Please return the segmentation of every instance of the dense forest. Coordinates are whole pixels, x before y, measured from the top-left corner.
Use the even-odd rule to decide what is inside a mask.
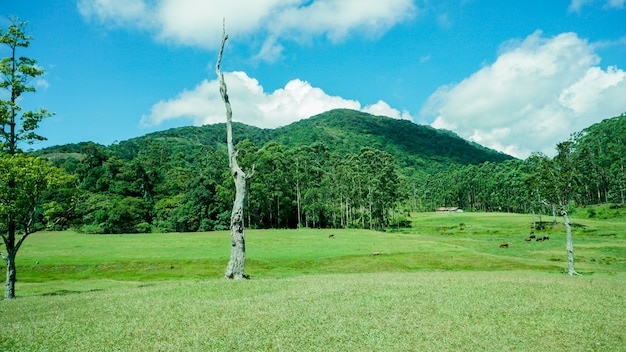
[[[464,140],[453,133],[390,118],[339,108],[280,128],[270,130],[239,124],[233,126],[241,166],[245,170],[254,170],[254,176],[249,180],[246,216],[247,226],[253,228],[338,227],[383,228],[406,225],[404,219],[408,211],[431,211],[440,206],[460,207],[469,211],[551,212],[549,182],[551,159],[537,153],[525,160],[519,160]],[[159,231],[178,232],[221,230],[228,227],[234,191],[229,173],[225,139],[225,123],[198,127],[182,127],[154,133],[107,146],[89,142],[51,147],[33,153],[46,158],[76,177],[78,196],[56,226],[91,233],[129,233]],[[626,188],[626,117],[620,116],[596,124],[574,135],[562,147],[575,171],[572,203],[580,206],[610,202],[623,205]]]

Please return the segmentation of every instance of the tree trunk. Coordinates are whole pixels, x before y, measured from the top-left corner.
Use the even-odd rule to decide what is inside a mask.
[[[245,259],[245,240],[244,221],[243,206],[245,198],[245,185],[246,181],[245,174],[239,170],[239,172],[233,172],[232,174],[236,189],[236,194],[231,216],[231,246],[230,259],[225,274],[225,278],[232,279],[239,279],[246,278],[244,273]]]
[[[16,236],[16,221],[10,213],[7,219],[8,228],[6,235],[1,235],[6,249],[7,254],[5,257],[0,251],[0,254],[4,260],[6,265],[6,277],[4,299],[7,300],[15,298],[16,269],[15,260],[18,248],[20,247],[15,244]]]
[[[226,108],[227,130],[227,143],[230,169],[235,185],[236,193],[231,216],[231,250],[230,257],[225,274],[225,278],[230,279],[238,279],[249,278],[244,273],[245,255],[244,211],[243,213],[246,190],[246,174],[242,171],[237,162],[237,153],[234,149],[232,133],[232,111],[223,75],[220,70],[220,66],[225,43],[228,38],[225,32],[225,24],[223,30],[222,43],[218,58],[216,69],[220,85],[220,93]]]
[[[298,228],[302,228],[301,202],[301,193],[299,181],[297,178],[296,183],[296,190],[297,210],[297,226]]]
[[[566,229],[566,246],[568,257],[568,275],[578,275],[574,268],[574,250],[572,234],[569,216],[565,207],[562,207],[561,211],[564,220],[564,224]]]
[[[4,299],[7,300],[15,298],[16,269],[15,262],[16,252],[12,250],[8,250],[7,255],[4,259],[7,266]]]

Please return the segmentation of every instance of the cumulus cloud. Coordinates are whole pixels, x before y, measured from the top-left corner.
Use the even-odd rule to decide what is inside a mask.
[[[571,12],[580,12],[583,6],[590,5],[594,3],[594,0],[571,0],[568,10]],[[625,4],[626,0],[606,0],[598,2],[603,3],[603,7],[607,9],[623,9]]]
[[[147,26],[152,15],[143,0],[79,0],[77,6],[79,13],[85,18],[89,20],[96,20],[102,23],[113,26],[138,26],[142,27]]]
[[[375,104],[369,105],[364,107],[361,111],[369,113],[373,115],[382,116],[392,117],[392,118],[409,120],[413,121],[414,119],[408,110],[403,110],[402,112],[390,106],[385,102],[380,100]]]
[[[328,95],[321,88],[313,87],[310,83],[297,79],[291,80],[284,87],[271,92],[266,92],[256,79],[249,77],[245,72],[227,72],[225,76],[233,112],[233,120],[264,128],[272,128],[285,125],[335,108],[345,108],[357,110],[361,110],[361,105],[358,101]],[[193,89],[181,92],[176,97],[158,102],[151,109],[150,114],[143,116],[140,123],[144,126],[150,126],[159,125],[169,120],[186,119],[191,120],[193,124],[198,125],[219,123],[225,121],[225,107],[219,95],[219,86],[217,80],[204,80]],[[374,114],[397,118],[412,119],[406,111],[400,112],[381,100],[375,104],[366,107],[362,110]]]
[[[339,41],[354,33],[376,36],[383,33],[396,24],[414,16],[417,9],[412,0],[254,0],[232,0],[226,1],[206,0],[78,0],[78,10],[84,18],[112,26],[130,26],[151,30],[159,40],[173,42],[179,44],[213,49],[220,45],[222,18],[228,19],[228,32],[232,35],[253,37],[264,43],[258,57],[272,59],[282,50],[281,40],[307,40],[315,36],[325,36],[333,41]]]
[[[623,99],[626,94],[626,73],[617,67],[599,68],[600,59],[594,50],[594,46],[573,33],[566,33],[547,39],[538,31],[521,41],[512,41],[502,46],[502,51],[494,63],[486,66],[457,84],[441,87],[430,96],[420,114],[429,118],[434,118],[433,127],[453,130],[462,137],[521,158],[536,150],[553,156],[556,142],[566,140],[569,135],[605,118],[618,115],[624,110]]]

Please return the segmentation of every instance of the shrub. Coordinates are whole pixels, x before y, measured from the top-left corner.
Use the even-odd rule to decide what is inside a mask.
[[[88,234],[103,234],[104,230],[102,226],[100,225],[90,224],[86,224],[77,229],[78,232]]]

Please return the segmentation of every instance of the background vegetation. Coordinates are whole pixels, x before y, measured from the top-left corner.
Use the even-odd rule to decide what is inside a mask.
[[[255,168],[255,175],[249,182],[246,225],[253,228],[387,228],[406,224],[406,213],[410,211],[430,211],[443,206],[461,207],[467,211],[500,211],[537,214],[539,221],[544,214],[553,215],[553,208],[546,201],[547,186],[540,181],[549,171],[542,155],[534,155],[522,161],[467,142],[453,134],[404,121],[347,110],[335,110],[274,130],[264,130],[240,124],[234,126],[235,139],[239,140],[240,162],[245,169]],[[223,123],[198,127],[184,127],[151,134],[105,147],[90,142],[49,148],[35,152],[78,177],[83,196],[73,212],[58,225],[58,229],[73,228],[86,233],[190,232],[226,229],[229,223],[229,214],[234,195],[228,170]],[[623,209],[626,188],[625,157],[626,117],[620,116],[596,124],[573,136],[569,145],[578,183],[571,200],[578,207],[600,204],[613,204],[617,208]]]

